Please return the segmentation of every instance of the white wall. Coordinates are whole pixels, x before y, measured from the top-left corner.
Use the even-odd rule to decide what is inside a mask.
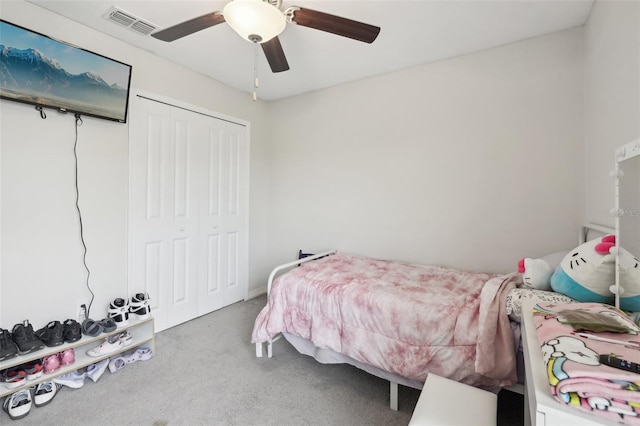
[[[133,65],[133,87],[251,121],[250,294],[260,293],[271,266],[291,259],[299,248],[311,251],[334,248],[378,257],[445,264],[472,270],[513,271],[518,258],[538,255],[575,244],[577,224],[584,218],[609,225],[601,216],[613,203],[609,176],[615,147],[638,136],[638,2],[597,2],[585,29],[575,29],[268,104],[251,102],[248,95],[22,1],[1,2],[0,17]],[[0,100],[1,234],[0,326],[7,328],[27,317],[38,326],[51,319],[75,316],[78,299],[87,300],[74,204],[72,144],[74,133],[72,117],[49,111],[45,121],[30,107]],[[126,292],[127,150],[128,126],[86,118],[79,134],[80,186],[96,309],[104,309],[109,300]]]
[[[47,111],[47,119],[43,121],[33,107],[8,101],[0,101],[2,240],[0,303],[0,326],[8,328],[28,317],[36,328],[53,319],[75,318],[79,301],[88,302],[91,296],[85,286],[73,178],[74,118],[51,110]],[[251,143],[250,290],[262,288],[269,266],[264,263],[266,246],[265,197],[268,179],[264,159],[268,150],[268,111],[264,102],[253,103],[250,96],[196,73],[23,1],[2,2],[0,17],[9,21],[133,65],[132,88],[178,100],[249,121],[251,125]],[[91,314],[95,318],[104,318],[109,301],[116,297],[127,297],[127,255],[128,151],[128,126],[87,117],[78,133],[80,200],[88,249],[87,261],[91,271],[90,283],[96,296]],[[128,288],[136,288],[136,283],[131,283]]]
[[[583,73],[583,37],[581,27],[449,60],[438,62],[272,103],[271,110],[281,125],[274,129],[274,145],[270,161],[272,165],[271,211],[268,253],[274,264],[293,257],[299,248],[312,252],[332,248],[369,256],[448,265],[471,270],[506,272],[516,270],[518,259],[574,246],[582,207]]]
[[[585,218],[589,221],[609,226],[614,226],[614,218],[608,215],[608,210],[614,207],[614,181],[608,174],[614,167],[614,152],[617,147],[640,137],[640,1],[596,1],[584,30],[585,36],[585,179]]]

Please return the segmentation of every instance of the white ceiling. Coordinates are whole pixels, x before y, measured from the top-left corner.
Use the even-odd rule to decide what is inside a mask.
[[[371,45],[309,28],[288,24],[280,39],[291,70],[273,75],[260,48],[258,59],[260,86],[257,96],[266,100],[274,100],[372,76],[481,50],[581,25],[586,22],[594,0],[503,0],[499,1],[479,0],[423,0],[401,1],[366,0],[343,1],[335,0],[284,0],[283,7],[295,5],[352,19],[381,27],[379,38]],[[225,23],[169,43],[145,36],[103,18],[104,14],[114,6],[160,28],[165,28],[201,15],[222,10],[227,1],[159,0],[27,0],[35,4],[135,46],[207,75],[230,86],[249,93],[253,90],[255,46],[241,38]]]

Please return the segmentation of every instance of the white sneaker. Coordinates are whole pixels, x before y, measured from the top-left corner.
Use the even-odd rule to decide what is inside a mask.
[[[109,363],[109,359],[105,359],[95,364],[89,365],[86,373],[87,377],[91,379],[95,384],[98,380],[102,375],[105,371]]]
[[[23,390],[16,392],[11,395],[6,397],[3,406],[4,411],[6,411],[11,419],[14,420],[20,419],[29,414],[32,406],[32,397],[29,389],[23,389]]]
[[[129,305],[128,300],[118,298],[110,303],[108,310],[108,317],[112,318],[116,323],[118,327],[128,324],[129,314]]]
[[[59,390],[62,386],[61,384],[51,381],[47,381],[41,383],[36,386],[34,392],[33,401],[36,407],[41,407],[49,403],[55,396]]]
[[[102,344],[87,351],[87,355],[93,357],[97,357],[115,352],[124,347],[124,342],[120,339],[120,335],[116,334],[108,337]]]
[[[67,386],[71,388],[76,389],[81,388],[84,384],[84,380],[86,376],[86,373],[80,373],[76,370],[62,376],[54,378],[53,381],[56,383]]]
[[[132,297],[129,306],[129,313],[136,315],[138,319],[145,319],[151,317],[151,309],[149,305],[149,301],[150,299],[148,293],[138,293]]]
[[[125,347],[130,345],[133,341],[133,337],[129,331],[125,330],[118,335],[118,339],[122,342],[122,346]]]

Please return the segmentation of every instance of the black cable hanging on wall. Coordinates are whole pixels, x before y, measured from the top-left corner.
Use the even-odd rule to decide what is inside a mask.
[[[78,157],[77,153],[78,133],[78,129],[83,123],[80,114],[75,113],[75,137],[73,150],[75,163],[75,180],[76,200],[75,204],[79,220],[80,237],[83,248],[83,264],[87,273],[86,278],[86,286],[91,295],[91,299],[88,306],[86,314],[86,318],[90,318],[90,311],[95,295],[91,289],[89,281],[90,277],[90,271],[86,261],[87,253],[87,247],[84,238],[84,233],[82,215],[79,205],[79,196],[78,173]]]

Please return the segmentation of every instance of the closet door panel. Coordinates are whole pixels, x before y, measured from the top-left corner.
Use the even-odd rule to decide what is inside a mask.
[[[167,299],[163,290],[167,286],[165,265],[168,258],[167,237],[165,230],[167,226],[166,211],[166,188],[165,177],[170,166],[166,157],[170,142],[170,111],[160,105],[147,105],[143,114],[132,114],[132,125],[135,138],[130,147],[130,161],[137,166],[131,169],[130,178],[131,195],[130,202],[131,231],[130,236],[130,281],[128,286],[130,294],[117,296],[127,298],[137,292],[146,292],[151,295],[151,309],[159,327],[166,328],[167,320]]]
[[[161,286],[162,283],[161,278],[163,273],[162,262],[163,243],[159,241],[152,241],[144,244],[143,273],[142,289],[149,294],[160,295],[162,287]],[[159,304],[157,300],[151,300],[151,308],[155,315],[158,316]]]
[[[132,175],[132,211],[131,215],[132,279],[129,284],[130,296],[138,292],[147,292],[151,298],[151,308],[159,331],[193,318],[193,313],[197,308],[197,243],[198,233],[197,214],[193,212],[193,199],[197,190],[192,184],[192,156],[190,152],[195,134],[188,117],[166,105],[153,102],[146,102],[142,111],[138,111],[133,120],[135,139],[131,146]]]
[[[219,234],[208,235],[207,241],[206,260],[207,267],[206,270],[206,276],[205,280],[206,284],[206,295],[209,296],[220,293],[220,251],[221,239]]]
[[[248,191],[248,174],[240,174],[241,162],[248,158],[246,131],[243,126],[221,121],[208,126],[209,139],[207,145],[208,151],[206,155],[208,167],[206,181],[208,186],[205,191],[207,199],[207,208],[202,210],[201,225],[207,234],[207,242],[215,237],[216,245],[206,243],[202,245],[206,259],[207,269],[203,271],[207,285],[201,290],[199,312],[203,314],[243,299],[245,290],[240,286],[229,284],[229,276],[237,282],[238,270],[229,271],[229,266],[243,265],[247,269],[247,256],[239,257],[245,253],[237,248],[240,243],[239,228],[247,229],[248,223],[247,218],[239,213],[242,207],[240,202]]]
[[[227,238],[227,273],[225,302],[229,303],[233,303],[241,298],[241,294],[239,292],[239,285],[238,281],[240,256],[239,251],[239,239],[240,237],[239,232],[229,232]]]
[[[170,110],[170,129],[171,133],[168,156],[170,167],[165,177],[167,192],[168,223],[167,232],[171,233],[171,243],[169,247],[168,260],[165,266],[169,281],[164,291],[168,291],[167,304],[168,328],[194,318],[194,313],[197,309],[198,285],[197,269],[198,265],[197,250],[199,230],[197,210],[196,211],[198,192],[197,179],[198,167],[194,151],[201,136],[198,123],[193,120],[192,114],[182,110],[164,106]]]
[[[130,249],[131,255],[129,290],[132,294],[141,290],[149,293],[158,331],[181,323],[243,299],[246,293],[248,261],[248,165],[249,157],[247,126],[155,101],[134,96],[132,105]]]
[[[248,280],[248,183],[249,177],[248,168],[244,167],[245,159],[249,157],[249,146],[246,132],[239,126],[232,126],[227,123],[225,135],[228,159],[227,179],[226,184],[226,205],[224,219],[224,228],[226,232],[226,285],[224,291],[224,300],[225,306],[243,299],[245,291],[245,284]]]

